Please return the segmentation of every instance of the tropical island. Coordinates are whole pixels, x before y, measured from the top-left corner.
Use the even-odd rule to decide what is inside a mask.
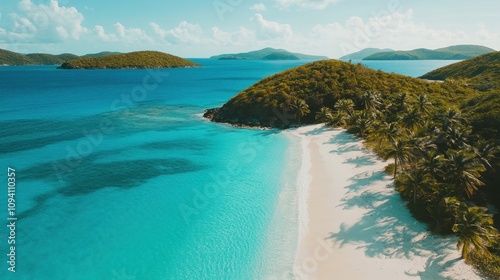
[[[423,48],[406,51],[386,51],[374,53],[363,58],[363,60],[462,60],[471,58],[485,54],[495,52],[495,50],[487,47],[475,45],[458,45],[432,50]]]
[[[298,53],[293,53],[283,49],[265,48],[260,50],[243,53],[229,54],[223,54],[210,57],[211,59],[226,60],[303,60],[318,60],[329,59],[325,56],[310,55]]]
[[[500,87],[494,83],[486,87],[478,87],[473,84],[479,81],[483,83],[500,80],[497,61],[499,51],[456,64],[440,70],[439,78],[449,78],[440,83],[434,83],[419,79],[372,70],[360,64],[354,64],[333,60],[313,62],[266,78],[241,92],[221,107],[206,110],[205,117],[213,121],[245,126],[288,128],[305,124],[325,123],[327,127],[341,127],[363,140],[365,145],[382,158],[391,162],[384,170],[394,178],[394,185],[415,218],[427,224],[430,231],[440,234],[455,234],[458,238],[457,248],[461,251],[461,257],[485,274],[495,278],[500,277],[500,236],[498,232],[498,217],[494,221],[492,204],[500,208],[500,192],[494,187],[498,186],[499,154],[499,137],[500,109],[499,105]],[[423,77],[437,77],[431,72]]]
[[[58,69],[134,69],[157,68],[175,68],[196,67],[201,66],[194,62],[172,55],[155,51],[140,51],[130,53],[109,55],[100,57],[85,57],[69,61],[62,64]]]

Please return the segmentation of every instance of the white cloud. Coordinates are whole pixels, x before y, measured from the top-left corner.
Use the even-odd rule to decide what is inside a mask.
[[[255,32],[254,32],[243,27],[240,27],[237,31],[233,32],[227,32],[222,30],[217,27],[212,27],[212,35],[211,42],[216,44],[223,45],[246,46],[254,42],[255,42]]]
[[[122,24],[118,22],[113,25],[115,28],[117,33],[117,37],[120,42],[122,42],[134,44],[138,43],[142,44],[153,43],[153,39],[148,36],[145,31],[139,28],[127,28]]]
[[[293,36],[292,27],[288,24],[283,24],[276,22],[266,20],[261,14],[256,14],[252,19],[256,24],[257,28],[257,32],[256,34],[258,39],[268,40],[281,39],[287,39]]]
[[[398,12],[377,17],[373,17],[365,19],[358,17],[352,17],[348,19],[343,23],[337,22],[323,25],[319,24],[313,27],[311,32],[304,41],[310,41],[317,45],[327,46],[334,51],[336,57],[360,50],[367,47],[392,48],[404,50],[409,50],[417,47],[436,48],[456,44],[464,44],[470,36],[461,31],[453,31],[442,29],[435,29],[422,24],[416,23],[413,18],[413,12],[411,9],[404,12]]]
[[[477,33],[481,39],[491,41],[500,39],[500,32],[493,32],[489,31],[483,23],[481,23],[477,25]]]
[[[167,42],[174,45],[179,44],[196,44],[205,42],[204,37],[203,31],[198,24],[192,24],[186,21],[182,21],[178,26],[172,29],[168,30],[162,28],[154,22],[150,24],[155,34],[156,34]]]
[[[73,39],[77,40],[89,31],[82,25],[84,17],[76,8],[60,6],[57,0],[51,0],[48,5],[42,4],[36,4],[28,0],[23,0],[18,3],[19,13],[11,13],[12,24],[7,32],[10,37],[14,39],[30,42],[59,42],[68,39]]]
[[[58,26],[55,28],[57,33],[58,33],[60,37],[65,39],[69,37],[68,31],[62,26]]]
[[[96,38],[104,42],[116,42],[128,44],[150,44],[155,43],[153,39],[147,35],[145,31],[139,28],[128,28],[119,22],[118,22],[113,25],[115,31],[113,32],[107,33],[104,27],[96,25],[93,30]]]
[[[117,36],[114,34],[107,34],[105,31],[104,27],[100,26],[101,25],[97,25],[94,27],[94,31],[98,38],[103,41],[106,42],[116,42],[117,40]]]
[[[265,4],[261,3],[257,3],[250,7],[250,9],[255,11],[260,12],[267,11],[267,6],[266,8]]]
[[[319,10],[324,9],[329,5],[338,1],[339,0],[275,0],[277,3],[278,7],[283,8],[288,8],[294,6],[296,6],[303,9],[317,9]]]

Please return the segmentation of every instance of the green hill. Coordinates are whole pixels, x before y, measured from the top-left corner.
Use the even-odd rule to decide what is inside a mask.
[[[79,58],[79,56],[72,54],[65,53],[67,54],[54,55],[42,53],[37,53],[29,54],[25,55],[5,50],[0,49],[0,65],[20,66],[23,65],[53,65],[60,64],[73,59]]]
[[[496,51],[494,50],[483,46],[471,45],[459,45],[433,50],[421,48],[409,51],[400,51],[378,52],[363,58],[365,60],[460,60],[472,58],[481,55]]]
[[[55,56],[59,58],[65,62],[68,61],[79,58],[79,56],[74,54],[68,53],[63,53],[65,54],[55,55]]]
[[[212,55],[211,59],[227,60],[269,60],[273,59],[282,60],[287,57],[292,60],[301,59],[322,60],[328,58],[325,56],[321,56],[309,55],[297,53],[292,53],[288,51],[282,49],[266,48],[260,50],[243,53],[231,54],[224,54],[213,56]]]
[[[6,50],[0,49],[0,65],[12,65],[10,66],[18,65],[28,65],[33,64],[33,62],[29,57],[13,52]]]
[[[31,54],[27,54],[26,57],[28,57],[33,62],[29,64],[38,65],[55,65],[60,64],[73,59],[79,58],[79,56],[72,54],[67,54],[55,55],[40,53],[35,53]]]
[[[459,79],[464,79],[471,85],[480,90],[500,90],[500,52],[494,52],[480,56],[443,67],[430,72],[420,78],[432,80]]]
[[[381,92],[386,98],[391,99],[399,92],[410,92],[416,94],[427,94],[435,104],[445,104],[447,99],[458,101],[474,95],[474,90],[465,86],[453,85],[446,83],[430,83],[422,80],[401,75],[387,73],[373,70],[362,65],[343,62],[336,60],[325,60],[311,63],[285,71],[262,80],[256,84],[246,89],[230,100],[220,108],[210,109],[205,115],[215,121],[241,125],[284,127],[296,123],[295,119],[283,120],[278,117],[286,109],[295,98],[305,100],[312,113],[323,107],[328,107],[332,108],[336,101],[343,98],[349,98],[357,102],[361,93],[368,91]],[[315,123],[314,113],[303,116],[302,123]]]
[[[383,52],[389,52],[394,51],[394,50],[386,48],[387,49],[371,48],[365,48],[363,50],[346,55],[339,58],[340,60],[359,59],[364,59],[364,58],[376,53]]]
[[[495,52],[496,51],[492,49],[487,47],[476,45],[455,45],[457,46],[452,46],[444,48],[436,49],[436,51],[440,51],[452,53],[466,56],[470,58],[476,57],[485,54],[493,52]]]
[[[450,83],[465,85],[474,89],[478,90],[480,94],[472,95],[470,99],[465,102],[458,105],[471,122],[476,133],[482,135],[487,138],[500,139],[500,52],[494,52],[456,63],[437,69],[426,74],[421,77],[422,79],[447,81]]]
[[[133,52],[124,54],[120,54],[94,58],[90,57],[81,58],[64,63],[58,68],[62,69],[123,69],[146,68],[167,68],[190,67],[200,66],[198,64],[182,58],[161,52],[151,51],[140,51],[138,52]]]

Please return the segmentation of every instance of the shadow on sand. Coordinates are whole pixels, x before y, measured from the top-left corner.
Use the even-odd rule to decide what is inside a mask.
[[[304,133],[304,135],[309,136],[319,135],[325,133],[323,132],[332,131],[339,130],[339,129],[331,127],[325,125],[320,127],[319,127],[312,130],[308,132]]]
[[[369,257],[385,259],[389,258],[396,259],[411,259],[416,256],[427,258],[425,265],[416,266],[404,273],[409,276],[413,276],[417,279],[451,279],[445,275],[447,270],[461,259],[449,259],[450,242],[448,238],[434,235],[430,236],[426,229],[425,225],[418,222],[411,215],[398,194],[393,190],[393,186],[389,176],[384,171],[364,171],[350,178],[350,185],[346,186],[347,192],[342,200],[342,209],[362,209],[366,211],[359,221],[351,226],[342,224],[338,232],[331,233],[329,238],[333,240],[338,246],[353,245],[359,250],[361,250]],[[360,151],[359,146],[355,147],[356,138],[346,133],[340,133],[331,139],[331,143],[344,146],[344,150],[340,150],[340,153],[346,153],[350,151]],[[354,154],[343,163],[358,168],[367,167],[375,165],[377,160],[372,156],[358,156]],[[385,186],[381,190],[380,183]],[[339,153],[339,151],[332,151],[332,153]]]

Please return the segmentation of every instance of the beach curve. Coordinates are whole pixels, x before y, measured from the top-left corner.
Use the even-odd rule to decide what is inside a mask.
[[[387,164],[363,146],[362,141],[341,129],[336,129],[320,125],[312,125],[285,132],[301,139],[302,153],[310,156],[302,158],[311,162],[303,164],[297,180],[303,180],[306,167],[310,183],[306,191],[298,191],[299,200],[305,200],[307,205],[299,208],[299,224],[306,224],[307,229],[301,229],[292,274],[295,279],[461,279],[484,279],[475,269],[464,262],[456,248],[457,239],[453,236],[439,236],[431,234],[424,224],[414,219],[393,187],[391,177],[384,173],[384,168]]]

